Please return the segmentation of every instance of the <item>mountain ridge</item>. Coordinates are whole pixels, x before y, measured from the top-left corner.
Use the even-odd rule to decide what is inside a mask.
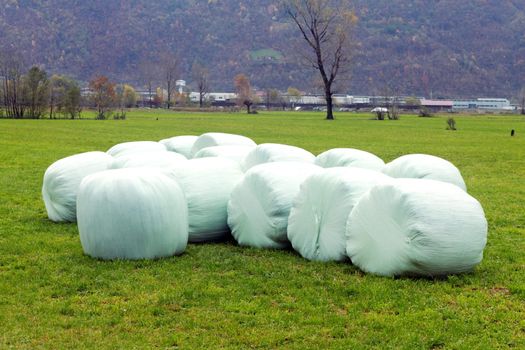
[[[76,0],[0,0],[0,35],[3,46],[12,45],[22,52],[29,63],[42,65],[47,71],[66,74],[85,81],[98,74],[104,74],[115,80],[141,85],[139,66],[143,61],[156,61],[160,53],[167,51],[174,52],[181,58],[181,77],[191,82],[191,64],[196,61],[204,63],[210,71],[212,89],[217,90],[233,90],[233,76],[239,73],[247,74],[255,87],[285,89],[291,85],[314,93],[316,75],[293,62],[287,50],[297,33],[280,10],[277,1],[268,0],[234,1],[208,0],[109,1],[95,0],[87,2]],[[352,77],[347,92],[372,95],[397,94],[441,97],[514,96],[525,84],[525,1],[476,0],[467,2],[451,0],[426,1],[390,0],[357,0],[353,2],[359,21],[356,30],[357,45]]]

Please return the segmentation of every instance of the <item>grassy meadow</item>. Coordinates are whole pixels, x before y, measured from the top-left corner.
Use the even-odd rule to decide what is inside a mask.
[[[455,116],[458,131],[446,131],[446,117],[424,118],[403,115],[400,121],[373,121],[370,114],[338,113],[334,122],[324,121],[322,113],[296,112],[262,112],[257,115],[238,113],[179,113],[138,110],[128,113],[127,120],[0,120],[0,348],[31,349],[46,348],[59,349],[232,348],[349,349],[372,348],[439,349],[470,349],[525,348],[525,118],[518,116]],[[47,218],[40,191],[44,172],[51,163],[63,157],[81,152],[107,149],[117,143],[136,140],[155,140],[183,134],[199,134],[210,131],[230,132],[249,136],[258,143],[271,142],[293,144],[317,154],[333,147],[351,147],[373,152],[387,161],[407,153],[428,153],[449,159],[461,170],[471,194],[483,204],[489,224],[489,235],[484,260],[473,273],[437,279],[387,278],[365,275],[349,263],[326,263],[308,262],[292,251],[259,250],[239,247],[234,243],[190,245],[182,256],[153,261],[98,261],[83,255],[76,224],[54,224]],[[510,137],[510,129],[516,129],[516,136]]]

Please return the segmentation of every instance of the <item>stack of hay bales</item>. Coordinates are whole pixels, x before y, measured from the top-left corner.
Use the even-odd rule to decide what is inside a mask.
[[[460,172],[452,163],[434,156],[417,154],[403,156],[387,164],[371,153],[349,148],[333,149],[316,156],[301,148],[279,144],[263,144],[258,146],[249,138],[239,135],[219,133],[207,133],[200,136],[180,136],[158,142],[146,141],[128,142],[113,146],[106,152],[88,152],[57,161],[48,168],[44,177],[42,192],[49,218],[55,221],[75,221],[77,217],[82,246],[86,254],[101,259],[149,259],[182,254],[188,242],[211,242],[223,240],[231,233],[240,245],[262,248],[286,248],[291,246],[307,259],[322,261],[350,261],[364,271],[385,276],[408,275],[433,276],[471,271],[481,260],[487,237],[487,224],[481,204],[466,192],[466,186]]]

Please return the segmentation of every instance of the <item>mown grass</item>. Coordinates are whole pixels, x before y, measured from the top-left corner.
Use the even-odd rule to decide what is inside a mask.
[[[370,115],[340,114],[335,122],[326,122],[319,113],[262,113],[255,115],[216,113],[193,113],[177,114],[159,111],[132,111],[126,121],[62,120],[0,120],[0,348],[239,348],[408,348],[460,348],[464,349],[525,348],[525,118],[500,116],[456,117],[458,131],[446,131],[445,118],[422,118],[403,116],[400,121],[371,121]],[[154,261],[98,261],[83,255],[76,224],[53,224],[47,218],[40,194],[43,172],[53,161],[78,152],[107,149],[115,143],[134,140],[156,140],[180,134],[199,134],[209,130],[245,134],[258,142],[275,142],[293,144],[317,153],[333,147],[354,147],[373,152],[387,161],[406,153],[429,153],[449,159],[461,169],[471,193],[483,204],[489,223],[489,237],[484,260],[474,273],[439,279],[382,278],[364,274],[350,264],[308,262],[293,252],[239,248],[233,243],[190,245],[183,256]],[[517,130],[517,136],[510,138],[510,129]]]

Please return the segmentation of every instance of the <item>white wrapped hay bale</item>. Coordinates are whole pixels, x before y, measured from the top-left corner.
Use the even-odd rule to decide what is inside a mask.
[[[198,137],[199,136],[187,135],[180,136],[176,136],[171,138],[164,139],[158,142],[165,146],[168,151],[175,152],[183,155],[190,160],[191,156],[191,150],[194,144]]]
[[[388,183],[392,178],[376,171],[364,169],[347,167],[326,169],[307,178],[302,184],[299,192],[293,204],[288,221],[288,237],[294,249],[306,259],[320,261],[343,261],[347,259],[346,248],[346,238],[345,233],[348,216],[358,201],[369,189],[378,184]]]
[[[301,148],[293,146],[281,144],[265,143],[267,144],[261,144],[254,148],[245,158],[242,165],[245,172],[254,166],[261,164],[275,162],[297,162],[314,163],[315,157],[313,154]]]
[[[172,166],[182,162],[186,162],[188,160],[181,154],[170,152],[163,151],[159,152],[145,152],[125,154],[114,158],[110,168],[113,169],[127,168],[146,167],[157,167],[164,168]]]
[[[234,237],[240,245],[262,248],[284,248],[290,245],[286,235],[289,214],[293,201],[299,191],[300,185],[306,178],[322,169],[314,164],[295,162],[274,162],[256,166],[250,169],[245,175],[243,179],[235,188],[228,203],[228,223]]]
[[[339,167],[354,167],[368,169],[378,171],[382,171],[385,165],[384,161],[380,158],[373,154],[365,151],[349,148],[335,148],[319,154],[316,158],[315,163],[316,164],[324,168]]]
[[[450,162],[444,159],[435,156],[423,154],[411,154],[409,155],[402,156],[386,164],[383,170],[385,174],[395,178],[408,178],[431,179],[451,183],[465,190],[466,190],[466,185],[459,170]]]
[[[189,242],[205,242],[222,240],[229,235],[229,229],[227,223],[227,203],[234,186],[241,180],[243,173],[238,163],[230,159],[218,158],[203,158],[199,159],[193,159],[170,168],[166,172],[171,178],[176,180],[182,188],[187,200],[189,216]]]
[[[455,185],[439,181],[415,179],[397,179],[388,184],[375,186],[361,198],[350,214],[346,229],[347,239],[347,252],[353,263],[366,272],[387,276],[402,275],[418,275],[433,276],[460,273],[472,270],[482,260],[487,234],[487,224],[482,207],[479,202]]]
[[[86,152],[61,159],[49,166],[45,173],[43,181],[42,194],[48,216],[50,220],[57,222],[72,222],[76,221],[76,204],[78,189],[83,178],[91,174],[102,171],[107,170],[114,158],[103,152]]]
[[[201,149],[214,146],[225,146],[229,145],[246,146],[256,146],[255,142],[249,138],[241,135],[232,134],[224,133],[205,133],[198,137],[198,138],[193,145],[191,152],[193,158]]]
[[[78,210],[78,224],[81,242],[84,252],[92,257],[104,259],[152,259],[180,254],[185,250],[188,239],[188,217],[186,201],[182,190],[177,183],[162,173],[160,169],[136,168],[134,169],[121,169],[104,171],[87,177],[81,183],[77,202]]]
[[[109,149],[106,153],[114,157],[118,157],[123,155],[142,152],[154,152],[167,151],[165,146],[159,142],[149,141],[134,141],[132,142],[128,142],[122,143],[115,145]]]
[[[218,157],[227,158],[235,161],[240,164],[246,156],[255,146],[214,146],[201,149],[200,151],[195,154],[194,158]]]

